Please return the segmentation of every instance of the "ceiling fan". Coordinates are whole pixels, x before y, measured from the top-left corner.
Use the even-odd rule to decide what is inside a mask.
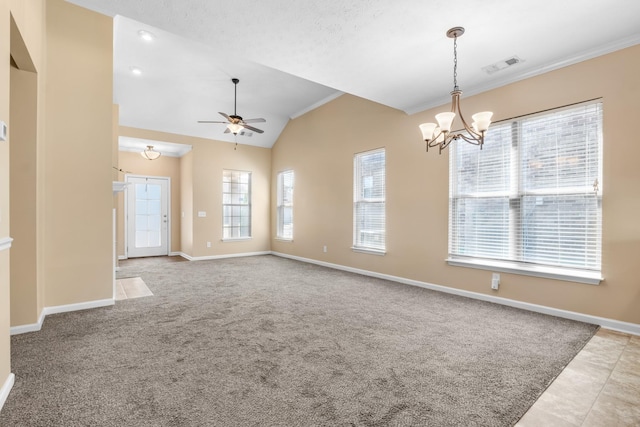
[[[237,97],[237,85],[240,79],[234,78],[231,79],[234,85],[234,115],[228,115],[222,112],[218,112],[228,121],[198,121],[198,123],[223,123],[228,125],[223,133],[232,133],[236,136],[243,128],[254,132],[263,133],[264,131],[247,124],[250,123],[266,122],[265,118],[244,119],[236,113]]]

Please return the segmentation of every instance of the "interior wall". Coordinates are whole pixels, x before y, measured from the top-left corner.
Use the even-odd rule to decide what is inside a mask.
[[[44,40],[44,14],[45,4],[44,0],[0,0],[0,22],[4,23],[0,28],[0,63],[0,120],[8,124],[8,141],[0,141],[0,248],[0,264],[0,388],[6,385],[10,374],[10,318],[13,308],[11,307],[10,256],[11,249],[7,249],[8,245],[3,245],[10,237],[10,213],[11,209],[10,198],[10,150],[12,127],[10,114],[11,104],[11,97],[19,97],[20,93],[11,92],[11,73],[10,56],[18,64],[26,69],[39,70],[38,79],[38,98],[42,99],[42,80]],[[37,141],[39,150],[42,121],[38,116],[37,127]],[[39,290],[35,300],[39,311],[41,296]],[[43,108],[42,102],[38,102],[38,112]],[[20,219],[14,217],[14,222]],[[13,118],[19,121],[20,117]]]
[[[270,251],[269,209],[270,197],[271,150],[247,145],[240,145],[214,140],[126,127],[120,126],[120,135],[137,138],[191,145],[193,148],[191,156],[182,161],[182,165],[191,168],[191,175],[186,177],[187,170],[181,172],[183,182],[192,182],[191,191],[185,194],[185,203],[190,197],[192,205],[180,209],[186,213],[184,218],[180,218],[187,224],[192,223],[191,233],[185,236],[186,245],[181,248],[184,254],[194,257],[207,257]],[[252,239],[230,242],[222,242],[222,173],[224,169],[252,171]],[[198,212],[207,212],[205,217],[198,216]],[[211,242],[211,247],[207,247],[207,242]]]
[[[151,161],[145,159],[138,153],[132,152],[120,151],[118,164],[120,168],[128,173],[135,175],[166,177],[170,177],[171,193],[170,191],[171,205],[170,209],[171,221],[171,244],[170,253],[180,252],[181,236],[181,213],[180,215],[181,188],[180,159],[176,157],[162,156],[159,159]],[[124,256],[126,243],[124,234],[124,193],[120,193],[118,197],[117,220],[117,246],[118,256]],[[124,173],[121,172],[120,181],[124,181]]]
[[[243,145],[234,150],[233,144],[221,142],[214,144],[207,143],[194,145],[193,162],[193,239],[192,257],[202,257],[270,251],[270,232],[269,228],[270,214],[270,173],[271,154],[269,149]],[[247,171],[251,172],[251,240],[222,241],[222,178],[224,169]],[[200,217],[198,212],[206,212],[206,217]],[[206,246],[211,242],[211,247]]]
[[[8,141],[0,141],[0,388],[5,385],[11,372],[10,359],[10,266],[9,249],[1,249],[3,239],[10,239],[9,230],[9,160],[10,154]],[[0,120],[8,124],[10,107],[9,101],[10,85],[10,30],[9,25],[0,25],[0,32],[0,84]],[[0,22],[8,23],[10,19],[9,0],[0,0]]]
[[[37,323],[39,317],[37,275],[37,206],[36,202],[37,186],[37,139],[38,77],[36,73],[11,67],[10,87],[11,91],[10,106],[12,136],[10,144],[10,215],[13,219],[10,224],[10,234],[14,240],[11,249],[10,276],[11,326]]]
[[[112,234],[112,115],[112,58],[113,26],[111,18],[79,7],[62,0],[48,0],[46,11],[47,67],[44,170],[45,177],[44,224],[44,244],[45,306],[55,306],[111,299],[113,295]]]
[[[640,249],[640,223],[636,220],[640,206],[640,170],[637,166],[640,146],[629,134],[628,123],[633,123],[639,112],[640,87],[637,77],[640,73],[640,45],[626,49],[461,100],[465,112],[492,110],[496,121],[600,97],[604,103],[603,227],[602,270],[605,280],[598,286],[502,273],[500,290],[490,290],[491,271],[449,266],[445,261],[448,251],[448,149],[441,155],[432,151],[426,153],[418,126],[421,122],[432,121],[435,114],[449,107],[444,106],[410,116],[403,113],[353,96],[345,95],[290,122],[273,148],[272,157],[271,234],[275,236],[275,193],[276,173],[291,168],[295,171],[293,243],[271,239],[274,251],[454,288],[627,322],[640,324],[640,263],[636,262]],[[387,157],[387,254],[382,256],[352,252],[353,155],[359,152],[385,146]]]
[[[180,203],[181,215],[181,251],[185,254],[193,255],[193,152],[191,151],[180,158],[181,190],[181,199]]]

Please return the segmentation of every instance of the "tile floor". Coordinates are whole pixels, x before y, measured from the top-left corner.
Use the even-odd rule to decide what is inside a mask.
[[[153,296],[153,294],[146,285],[144,281],[139,277],[134,278],[118,279],[116,281],[116,295],[115,299],[116,301],[129,299],[150,296]]]
[[[543,426],[564,427],[580,426],[589,427],[596,427],[640,426],[640,336],[634,336],[605,329],[600,329],[584,348],[562,372],[516,425],[516,427],[539,427]]]

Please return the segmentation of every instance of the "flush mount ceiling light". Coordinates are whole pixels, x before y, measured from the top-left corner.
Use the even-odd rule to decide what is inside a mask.
[[[158,159],[161,155],[161,153],[157,151],[154,151],[154,147],[152,145],[148,145],[146,149],[140,153],[142,157],[148,160],[154,160]]]
[[[155,36],[151,33],[145,30],[139,30],[138,32],[138,36],[142,39],[148,42],[150,42],[154,40]]]
[[[419,126],[426,144],[426,151],[429,148],[439,147],[439,154],[453,141],[460,139],[472,144],[477,145],[482,149],[485,134],[488,129],[491,122],[492,112],[483,112],[477,113],[472,116],[473,121],[470,127],[461,112],[460,107],[460,98],[462,93],[457,84],[457,38],[463,35],[465,31],[463,27],[455,27],[450,29],[446,33],[447,37],[454,39],[454,69],[453,76],[454,86],[451,94],[452,98],[451,111],[440,113],[435,116],[437,123],[424,123]],[[452,124],[456,115],[458,115],[464,127],[464,133],[457,133],[451,132]]]

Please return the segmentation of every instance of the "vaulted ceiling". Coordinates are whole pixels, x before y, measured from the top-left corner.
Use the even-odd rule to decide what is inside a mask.
[[[205,0],[67,0],[73,3],[114,17],[114,102],[120,105],[120,125],[222,140],[271,148],[289,120],[346,92],[411,114],[449,102],[453,81],[453,41],[444,35],[450,27],[463,26],[467,31],[458,41],[458,84],[467,96],[626,47],[640,43],[640,0],[526,0],[520,1],[478,0],[356,0],[348,1],[236,0],[232,2]],[[224,124],[201,124],[196,121],[224,119],[217,112],[233,113],[234,103],[233,76],[240,79],[237,89],[237,113],[246,118],[263,117],[267,122],[254,124],[266,132],[239,136],[224,133]],[[154,38],[148,42],[138,36],[140,30],[150,32]],[[506,61],[516,57],[517,64],[506,67]],[[142,74],[132,74],[136,67]]]

